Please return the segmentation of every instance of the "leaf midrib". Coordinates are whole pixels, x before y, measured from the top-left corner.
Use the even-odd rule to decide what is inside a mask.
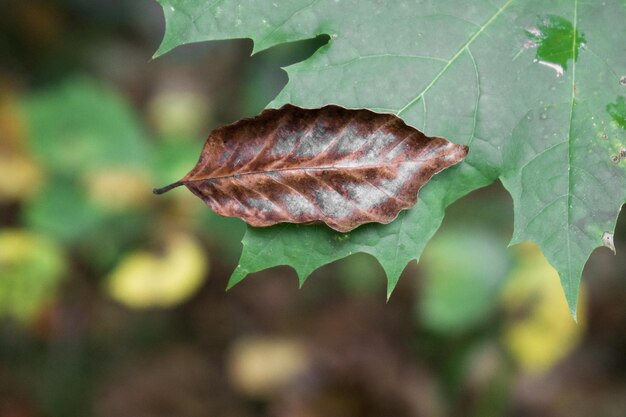
[[[571,167],[572,165],[572,131],[574,112],[574,108],[576,100],[576,59],[578,31],[578,0],[574,0],[573,30],[572,41],[572,76],[571,91],[570,112],[568,138],[568,152],[567,171],[568,179],[567,202],[566,213],[567,211],[567,221],[568,233],[566,234],[567,246],[567,251],[568,273],[566,278],[571,289],[571,241],[569,230],[571,225],[572,209],[572,196],[573,192],[572,173]]]
[[[412,164],[427,161],[430,159],[418,159],[414,160],[407,160],[395,163],[382,164],[364,165],[340,166],[303,167],[296,167],[282,168],[267,170],[252,171],[241,173],[237,173],[212,177],[196,178],[183,181],[186,183],[199,182],[213,182],[217,180],[228,179],[234,179],[247,176],[260,175],[270,175],[275,173],[290,172],[288,171],[304,172],[350,170],[377,169],[383,167],[395,167],[404,164]]]

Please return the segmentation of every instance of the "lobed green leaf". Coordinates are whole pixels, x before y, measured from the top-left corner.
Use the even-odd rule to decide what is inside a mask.
[[[256,52],[278,44],[328,34],[331,40],[307,60],[286,68],[290,82],[269,107],[290,103],[309,108],[334,103],[347,107],[394,113],[429,136],[440,136],[471,148],[465,162],[436,176],[421,191],[419,203],[388,225],[366,225],[344,235],[320,226],[281,225],[265,229],[247,228],[241,260],[231,279],[231,286],[252,272],[283,264],[294,266],[302,282],[314,269],[358,251],[375,255],[387,273],[389,295],[408,261],[419,258],[425,245],[440,226],[446,207],[458,198],[500,179],[514,198],[515,230],[512,243],[528,240],[536,242],[559,273],[571,311],[575,315],[580,277],[585,263],[593,250],[603,244],[602,235],[613,232],[619,211],[626,198],[626,162],[617,157],[626,144],[626,106],[626,54],[622,53],[626,30],[626,4],[620,0],[598,2],[517,0],[440,1],[308,0],[263,2],[251,1],[161,0],[166,20],[166,34],[157,55],[184,43],[244,37],[253,39]]]

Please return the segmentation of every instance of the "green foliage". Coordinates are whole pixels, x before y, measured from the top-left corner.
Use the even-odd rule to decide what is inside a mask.
[[[0,319],[9,316],[19,320],[26,321],[32,320],[43,305],[53,299],[56,288],[61,280],[66,269],[66,261],[61,249],[58,245],[42,236],[27,232],[10,229],[2,229],[0,233]]]
[[[35,197],[29,201],[24,210],[24,223],[29,229],[43,234],[61,243],[97,253],[103,265],[109,264],[125,249],[124,244],[133,240],[149,220],[145,216],[145,202],[149,196],[151,168],[153,160],[152,147],[142,129],[139,121],[129,104],[110,89],[89,78],[73,77],[55,87],[35,93],[25,98],[23,107],[28,129],[28,147],[45,173],[45,180]]]
[[[484,321],[499,302],[498,293],[510,269],[509,255],[499,238],[477,229],[455,228],[439,234],[432,240],[425,251],[421,261],[425,274],[422,302],[420,306],[420,315],[428,328],[444,333],[449,333],[464,330]]]
[[[26,100],[25,106],[29,124],[29,139],[33,153],[41,159],[54,174],[77,178],[84,177],[97,170],[131,166],[136,167],[146,167],[150,159],[150,150],[147,140],[131,107],[107,87],[102,86],[90,79],[77,77],[69,80],[57,87],[33,95]]]
[[[288,102],[305,107],[318,107],[328,103],[395,113],[425,133],[469,145],[471,151],[463,164],[439,174],[422,189],[418,204],[389,225],[366,225],[348,234],[338,234],[325,227],[282,225],[266,229],[247,228],[241,260],[231,279],[231,285],[253,272],[276,265],[292,265],[302,281],[317,267],[359,251],[374,255],[387,273],[390,294],[407,262],[419,258],[425,245],[440,226],[446,206],[470,192],[500,179],[514,198],[515,224],[513,244],[527,239],[537,243],[551,264],[558,270],[570,308],[575,315],[581,271],[591,252],[602,244],[602,233],[613,231],[620,208],[626,197],[624,165],[615,164],[611,159],[626,143],[626,133],[619,123],[625,88],[626,60],[622,47],[626,32],[626,6],[619,0],[600,2],[518,0],[476,1],[469,5],[459,1],[438,1],[417,3],[331,0],[304,0],[285,2],[178,0],[161,0],[166,19],[166,34],[157,56],[181,44],[215,39],[252,38],[257,52],[278,44],[329,34],[330,41],[306,61],[287,67],[290,82],[269,107],[277,107]]]
[[[26,128],[23,140],[26,153],[42,173],[41,180],[28,184],[32,189],[24,195],[19,229],[3,229],[0,234],[0,316],[9,315],[25,321],[32,320],[51,302],[65,270],[65,254],[71,254],[71,259],[89,265],[89,274],[100,279],[117,275],[116,285],[124,290],[115,293],[118,299],[143,298],[145,306],[165,292],[171,304],[178,303],[195,290],[207,275],[205,252],[188,231],[200,226],[211,234],[223,252],[219,254],[233,263],[239,247],[238,237],[243,233],[241,224],[235,220],[225,221],[202,207],[185,204],[184,196],[159,202],[154,200],[150,189],[156,184],[184,174],[196,159],[199,146],[182,134],[175,137],[164,136],[151,141],[142,128],[140,119],[128,103],[108,85],[86,77],[68,77],[63,83],[23,96],[21,108]],[[165,256],[162,250],[155,255],[151,245],[159,241],[161,228],[184,231],[175,236],[174,253],[159,264],[159,258]],[[154,282],[154,270],[164,271],[169,266],[178,272],[177,276],[165,274],[160,286],[148,294],[140,287],[143,282]],[[167,219],[168,210],[183,213],[171,216],[177,223]],[[187,269],[176,266],[177,262],[185,265]]]

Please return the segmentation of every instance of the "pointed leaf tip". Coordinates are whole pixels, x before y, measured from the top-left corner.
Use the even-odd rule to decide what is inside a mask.
[[[566,297],[566,299],[570,313],[573,319],[577,324],[578,322],[577,313],[578,297],[577,297],[573,300],[572,300],[568,297]]]

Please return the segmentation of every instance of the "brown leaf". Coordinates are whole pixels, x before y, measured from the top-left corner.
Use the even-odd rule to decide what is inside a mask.
[[[153,192],[160,194],[183,184],[219,215],[239,217],[252,226],[267,226],[282,222],[300,223],[323,222],[337,231],[346,232],[368,222],[390,223],[400,211],[416,204],[418,190],[436,173],[461,161],[467,153],[467,146],[453,144],[442,138],[425,136],[421,131],[407,125],[395,115],[374,113],[368,110],[350,110],[332,104],[318,109],[304,109],[288,104],[279,109],[267,109],[257,117],[242,120],[215,130],[209,135],[197,165],[182,180]]]

